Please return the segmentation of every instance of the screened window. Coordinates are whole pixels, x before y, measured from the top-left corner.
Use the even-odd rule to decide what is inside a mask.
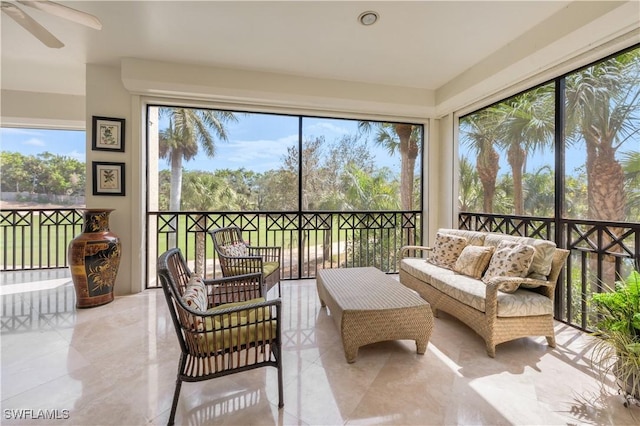
[[[150,123],[158,122],[157,127],[150,126],[150,152],[149,159],[153,164],[150,170],[157,170],[157,196],[151,194],[150,206],[157,204],[158,211],[255,211],[266,212],[289,211],[342,211],[417,210],[421,208],[421,171],[422,125],[236,112],[218,110],[166,107],[151,107]]]
[[[555,153],[554,142],[555,122],[554,118],[555,108],[554,84],[548,84],[520,94],[462,118],[460,122],[459,207],[460,211],[539,216],[554,215],[554,187]]]
[[[615,221],[640,222],[640,49],[636,49],[609,59],[567,76],[565,92],[566,123],[564,132],[566,136],[566,190],[565,197],[566,215],[573,218]]]

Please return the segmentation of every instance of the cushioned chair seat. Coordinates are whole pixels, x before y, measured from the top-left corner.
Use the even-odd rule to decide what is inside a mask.
[[[251,343],[258,344],[260,343],[274,341],[276,337],[277,325],[277,321],[268,321],[257,323],[252,323],[246,319],[241,320],[239,325],[232,326],[232,328],[223,328],[218,322],[214,325],[217,329],[216,331],[204,333],[199,336],[202,348],[211,353],[232,348],[239,348]]]
[[[277,270],[278,270],[279,266],[279,262],[263,262],[263,266],[262,271],[264,277],[267,277]],[[238,266],[229,267],[229,272],[233,275],[240,275],[255,272],[249,267]]]

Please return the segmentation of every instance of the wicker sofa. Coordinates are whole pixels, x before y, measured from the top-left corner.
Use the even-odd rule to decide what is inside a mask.
[[[419,293],[431,306],[435,317],[439,311],[444,311],[464,322],[485,340],[488,356],[495,357],[496,344],[528,336],[545,336],[550,347],[555,347],[553,312],[555,286],[569,252],[555,247],[555,243],[545,240],[494,233],[449,229],[440,229],[433,247],[417,246],[406,246],[401,248],[400,272],[400,282]],[[524,273],[500,273],[498,257],[505,252],[505,247],[511,247],[512,253],[516,247],[523,249],[530,258],[530,263],[520,265]],[[443,253],[441,241],[454,240],[460,251],[453,250]],[[484,260],[477,260],[482,255]]]

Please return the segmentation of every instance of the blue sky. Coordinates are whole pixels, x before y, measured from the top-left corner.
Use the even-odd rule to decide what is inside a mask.
[[[207,170],[228,168],[233,170],[243,168],[259,172],[278,169],[281,165],[288,147],[297,145],[299,117],[295,116],[288,116],[255,113],[244,115],[238,114],[239,121],[226,123],[228,141],[218,141],[216,145],[217,155],[213,158],[209,158],[202,154],[194,159],[183,164],[186,170]],[[345,135],[356,134],[358,122],[353,120],[348,120],[304,117],[303,122],[303,137],[307,138],[324,136],[326,142],[333,142]],[[375,156],[377,166],[386,166],[399,173],[400,162],[398,154],[391,158],[384,148],[377,147],[370,141],[369,146]],[[159,167],[165,170],[168,166],[166,159],[159,159]],[[167,123],[161,120],[160,128],[166,127]]]
[[[189,170],[211,170],[221,168],[237,169],[242,167],[259,172],[279,168],[288,147],[295,145],[298,137],[298,117],[263,114],[251,114],[240,118],[240,122],[227,124],[229,140],[217,142],[217,156],[212,159],[202,154],[192,161],[184,163],[184,167]],[[0,128],[0,150],[5,151],[19,152],[26,155],[36,155],[47,151],[58,155],[62,155],[85,161],[86,148],[84,131]],[[327,141],[333,141],[345,135],[357,133],[357,121],[304,117],[303,122],[303,134],[307,137],[324,136]],[[567,172],[571,174],[577,166],[583,165],[586,157],[584,145],[578,145],[569,149],[566,156],[567,162]],[[369,146],[376,156],[376,161],[379,166],[387,166],[395,171],[399,170],[399,156],[390,157],[386,151],[370,142]],[[544,164],[550,164],[553,168],[553,157],[549,152],[544,155],[538,153],[529,156],[527,171],[533,172]],[[501,161],[500,174],[509,173],[510,169],[504,156]],[[160,159],[159,164],[161,168],[167,168],[167,161]],[[633,149],[628,142],[620,152]],[[463,153],[467,150],[462,146],[459,151]]]
[[[217,141],[216,146],[217,152],[215,158],[209,158],[201,152],[196,158],[183,164],[185,169],[190,170],[238,169],[243,167],[259,172],[280,168],[288,147],[296,145],[298,138],[298,117],[266,114],[249,114],[245,116],[239,115],[239,121],[227,123],[228,141]],[[82,161],[86,159],[85,131],[67,131],[57,130],[0,128],[0,147],[2,151],[20,152],[25,155],[35,155],[45,152],[71,157]],[[312,118],[304,117],[303,122],[303,133],[305,137],[315,137],[324,136],[326,141],[332,142],[345,135],[357,133],[357,121],[336,119]],[[368,145],[374,153],[377,166],[386,166],[399,173],[399,156],[390,157],[385,149],[376,146],[372,142]],[[168,168],[167,160],[159,159],[159,166],[162,170]],[[125,150],[129,148],[125,140]]]
[[[18,152],[25,155],[35,155],[46,152],[71,157],[84,162],[86,158],[86,154],[85,131],[44,130],[44,129],[0,128],[0,146],[2,151]]]

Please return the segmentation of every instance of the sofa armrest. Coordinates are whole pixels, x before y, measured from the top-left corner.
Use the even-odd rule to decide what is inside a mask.
[[[400,248],[400,257],[401,259],[409,256],[407,256],[407,255],[410,250],[419,251],[423,251],[428,252],[433,250],[433,248],[425,246],[409,245]]]
[[[543,292],[539,292],[553,301],[553,294],[555,283],[530,278],[512,277],[494,277],[486,284],[485,303],[485,312],[488,318],[488,319],[497,317],[497,297],[500,286],[506,283],[523,283],[545,287]]]

